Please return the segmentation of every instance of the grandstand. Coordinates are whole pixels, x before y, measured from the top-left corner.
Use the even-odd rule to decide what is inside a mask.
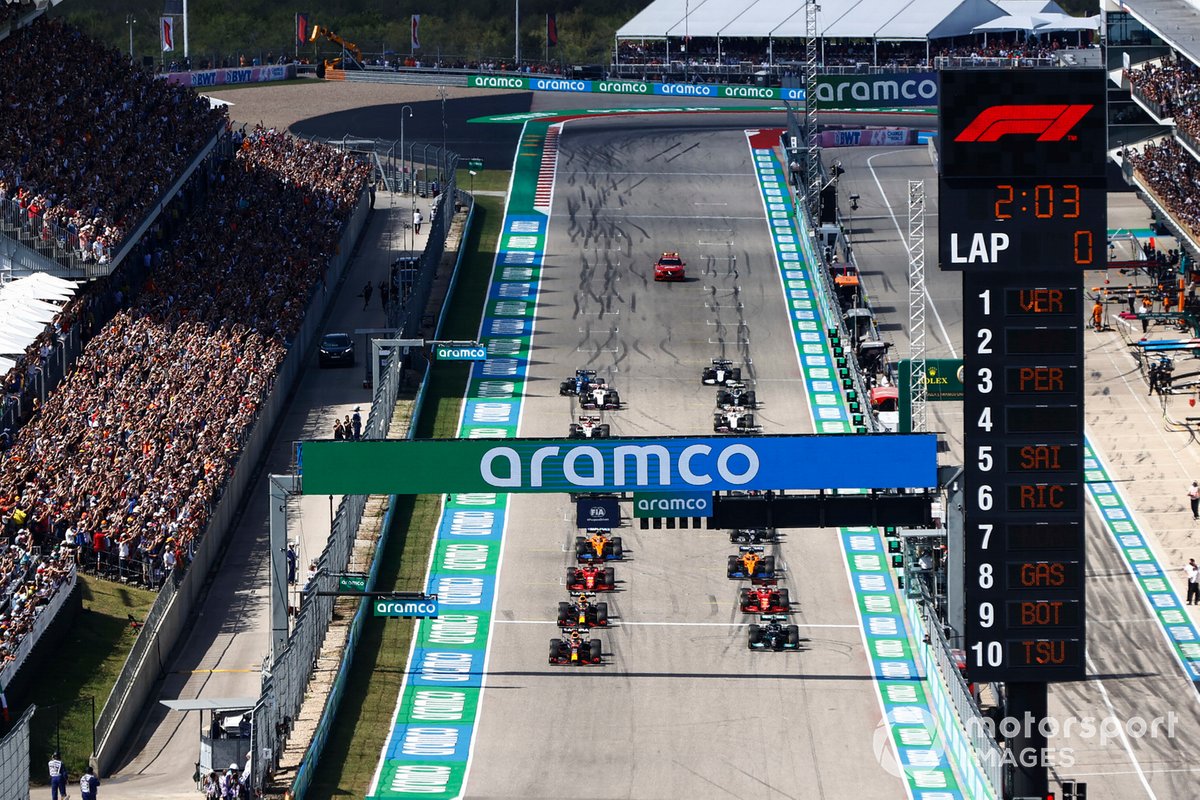
[[[210,527],[236,467],[328,266],[352,209],[362,205],[370,167],[349,155],[269,129],[233,130],[225,113],[190,91],[155,79],[66,24],[21,7],[2,7],[0,57],[44,64],[41,80],[8,84],[0,118],[9,134],[0,145],[0,257],[5,259],[0,305],[6,319],[0,341],[4,393],[0,464],[0,687],[13,687],[33,648],[62,606],[80,572],[151,589],[177,585]],[[70,275],[78,263],[92,265],[86,284],[25,272],[19,252],[57,250],[70,258],[48,262]],[[7,701],[18,710],[27,702],[10,688]]]

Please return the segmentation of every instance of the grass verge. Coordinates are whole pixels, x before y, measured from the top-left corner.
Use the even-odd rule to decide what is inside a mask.
[[[415,620],[384,619],[367,616],[355,653],[342,699],[308,796],[317,800],[365,796],[392,723],[397,698],[404,677]],[[442,335],[446,339],[474,339],[477,334],[503,219],[503,199],[494,197],[477,198],[476,215],[466,246],[463,264]],[[439,495],[399,496],[387,544],[381,555],[379,590],[422,591],[440,506]],[[455,437],[470,365],[451,362],[434,362],[417,431],[417,438]]]
[[[511,174],[510,170],[478,170],[475,176],[471,176],[467,168],[460,168],[456,174],[457,187],[468,192],[479,191],[508,191]]]
[[[59,749],[72,777],[81,774],[93,749],[93,714],[98,713],[109,695],[136,638],[129,624],[129,615],[139,621],[145,618],[157,595],[153,592],[81,575],[82,609],[63,640],[56,646],[57,653],[42,653],[43,662],[29,684],[29,696],[39,708],[33,719],[31,749],[32,778],[39,783],[47,782],[44,766],[53,752]]]

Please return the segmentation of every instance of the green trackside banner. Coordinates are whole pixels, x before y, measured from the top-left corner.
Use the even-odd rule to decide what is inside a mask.
[[[801,87],[768,87],[734,84],[656,82],[633,79],[589,80],[549,76],[473,75],[468,77],[468,86],[475,88],[493,88],[574,93],[631,94],[692,98],[782,100],[805,102],[807,92]],[[938,80],[935,72],[887,73],[871,75],[822,75],[817,78],[817,101],[822,107],[843,110],[871,110],[886,108],[930,107],[938,104]]]
[[[461,439],[340,442],[312,441],[302,443],[302,485],[304,494],[400,494],[506,492],[696,491],[790,489],[864,489],[927,488],[936,486],[936,436],[930,434],[872,436],[836,435],[796,435],[745,437],[618,438],[581,443],[571,439]]]

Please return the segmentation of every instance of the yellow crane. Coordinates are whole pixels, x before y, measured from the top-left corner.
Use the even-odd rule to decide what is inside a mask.
[[[322,37],[341,47],[347,64],[343,65],[343,57],[325,60],[325,69],[336,69],[341,68],[360,69],[364,68],[362,52],[357,45],[344,39],[325,27],[314,25],[309,42],[315,42]]]

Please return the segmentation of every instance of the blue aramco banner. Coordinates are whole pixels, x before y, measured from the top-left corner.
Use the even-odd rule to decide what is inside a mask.
[[[936,486],[936,436],[932,434],[896,434],[865,436],[848,434],[726,437],[615,438],[584,443],[570,439],[463,439],[375,441],[309,441],[302,444],[304,494],[405,494],[485,492],[553,492],[696,491],[787,489],[866,489],[931,488]]]

